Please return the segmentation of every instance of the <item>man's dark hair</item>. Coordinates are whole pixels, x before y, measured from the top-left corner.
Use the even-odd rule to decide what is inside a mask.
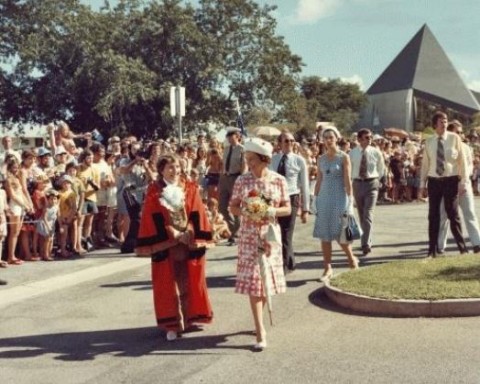
[[[364,138],[362,137],[371,133],[370,129],[366,128],[364,128],[360,129],[357,133],[357,138],[359,139]]]
[[[435,129],[436,123],[437,125],[438,120],[442,119],[447,118],[447,114],[442,111],[436,111],[433,116],[432,119],[432,125]]]

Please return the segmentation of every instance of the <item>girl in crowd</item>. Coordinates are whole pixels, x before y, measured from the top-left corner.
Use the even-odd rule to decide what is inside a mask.
[[[321,280],[325,281],[332,277],[333,271],[331,264],[332,254],[332,241],[337,241],[347,256],[350,268],[358,268],[358,259],[353,255],[352,248],[350,243],[340,243],[340,237],[342,229],[342,216],[347,212],[353,215],[353,202],[350,159],[348,155],[338,149],[337,145],[340,135],[336,129],[330,127],[323,130],[323,141],[326,147],[326,153],[319,158],[318,167],[318,174],[314,193],[316,197],[316,217],[314,227],[313,237],[321,239],[321,246],[323,255],[324,267],[324,271]]]
[[[10,225],[8,239],[8,258],[7,262],[10,264],[19,265],[24,262],[15,256],[15,251],[17,244],[20,231],[22,226],[24,213],[33,212],[33,206],[31,205],[29,197],[24,195],[19,169],[19,164],[16,159],[10,158],[7,164],[6,189],[11,216],[9,218],[9,223]]]
[[[253,349],[262,350],[267,346],[266,333],[263,321],[263,310],[266,300],[258,261],[261,256],[260,249],[264,248],[269,259],[269,265],[267,273],[272,275],[272,294],[284,293],[286,289],[281,246],[275,246],[266,240],[269,226],[272,222],[276,235],[280,238],[280,228],[277,221],[277,217],[288,216],[291,212],[290,200],[287,191],[287,185],[284,177],[268,169],[272,156],[273,148],[271,144],[259,138],[254,138],[246,141],[244,147],[246,161],[250,171],[243,175],[239,176],[234,185],[230,206],[232,214],[242,217],[239,232],[237,272],[235,292],[248,295],[256,332],[256,342]],[[259,196],[263,194],[271,199],[269,208],[264,218],[259,221],[254,220],[245,209],[245,201],[253,192]]]
[[[58,207],[57,205],[58,201],[58,191],[51,189],[45,193],[47,201],[46,206],[40,219],[37,223],[37,230],[40,240],[41,256],[44,261],[53,261],[52,253],[53,245],[53,241],[55,230],[55,224],[57,219]]]
[[[161,158],[158,163],[158,180],[149,184],[144,201],[141,217],[141,223],[135,250],[137,254],[152,256],[152,277],[155,311],[157,323],[166,333],[167,341],[173,341],[182,332],[194,323],[210,323],[213,315],[208,295],[205,277],[205,256],[207,247],[212,243],[212,232],[198,188],[198,184],[188,181],[181,171],[179,159],[174,156],[168,155]]]
[[[35,165],[36,155],[32,150],[25,150],[22,154],[22,161],[20,165],[20,179],[21,181],[23,194],[28,198],[29,205],[33,207],[32,196],[35,189],[36,178],[37,174]],[[34,222],[36,218],[33,211],[25,215],[19,238],[23,257],[28,261],[37,261],[40,259],[36,255],[36,241],[35,224]],[[34,247],[33,252],[33,256],[30,246],[33,242]]]

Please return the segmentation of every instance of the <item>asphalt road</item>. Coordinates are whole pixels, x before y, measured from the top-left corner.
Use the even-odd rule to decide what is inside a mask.
[[[407,319],[368,316],[347,312],[335,307],[326,300],[318,280],[321,273],[321,257],[318,243],[311,236],[313,221],[313,216],[307,225],[297,224],[295,239],[298,269],[287,277],[289,290],[274,299],[274,327],[268,327],[268,348],[262,353],[252,352],[253,328],[247,297],[233,293],[236,248],[221,245],[209,252],[207,272],[211,298],[216,320],[202,331],[189,333],[173,343],[167,343],[155,325],[152,304],[149,259],[119,255],[117,250],[107,251],[80,260],[30,263],[24,266],[0,270],[0,276],[8,280],[10,284],[0,288],[0,380],[1,384],[84,383],[269,383],[480,383],[480,318]],[[364,266],[396,259],[424,257],[426,250],[426,204],[413,203],[400,206],[377,206],[376,213],[374,251],[364,262]],[[346,259],[336,248],[334,262],[336,271],[341,272],[346,266]]]

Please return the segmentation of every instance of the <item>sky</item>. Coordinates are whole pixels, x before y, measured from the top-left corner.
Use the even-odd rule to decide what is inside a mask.
[[[278,21],[277,34],[284,37],[292,52],[302,57],[304,64],[302,75],[326,78],[340,78],[346,81],[357,83],[366,91],[422,26],[426,23],[469,88],[480,92],[480,0],[255,0],[259,4],[277,5],[277,9],[273,14]],[[96,8],[104,0],[83,0]]]

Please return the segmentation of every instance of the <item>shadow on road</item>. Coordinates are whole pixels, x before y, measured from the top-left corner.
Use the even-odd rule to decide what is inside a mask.
[[[247,331],[234,333],[214,335],[205,335],[193,336],[189,334],[178,339],[174,342],[167,342],[159,329],[154,327],[143,327],[145,328],[126,329],[38,335],[0,339],[0,359],[27,359],[53,353],[55,360],[70,361],[86,361],[93,360],[98,356],[106,354],[118,357],[139,357],[149,355],[175,355],[182,351],[182,355],[190,353],[195,354],[224,354],[226,349],[235,350],[233,349],[252,350],[251,345],[228,345],[229,339],[244,335],[252,336],[252,332]],[[208,351],[212,349],[218,349],[218,352]]]

